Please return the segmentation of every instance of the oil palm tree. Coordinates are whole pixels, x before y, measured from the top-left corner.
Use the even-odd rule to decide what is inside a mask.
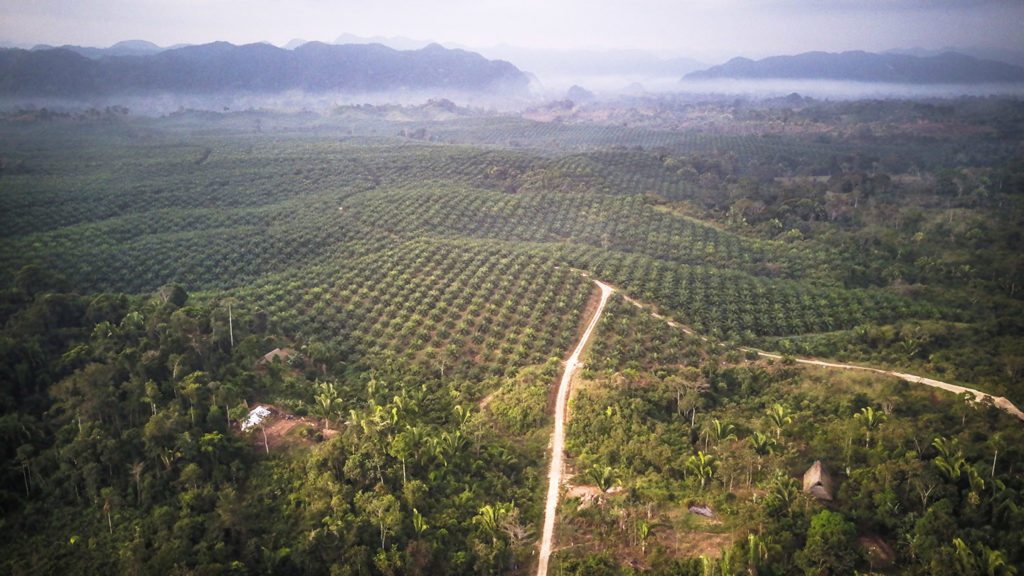
[[[700,488],[703,490],[709,480],[714,477],[714,457],[705,454],[701,450],[695,455],[691,455],[688,459],[686,465],[687,470],[695,475],[700,482]]]
[[[767,410],[767,414],[776,432],[776,439],[780,438],[782,429],[787,425],[793,423],[793,418],[789,409],[785,406],[776,402]]]
[[[853,417],[860,422],[865,432],[865,447],[869,446],[870,440],[873,432],[877,430],[887,419],[886,415],[882,412],[876,411],[873,407],[869,406],[862,409]]]

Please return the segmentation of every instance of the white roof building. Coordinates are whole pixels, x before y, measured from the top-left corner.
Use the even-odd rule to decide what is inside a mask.
[[[265,420],[271,416],[271,412],[266,406],[257,406],[256,408],[252,409],[245,420],[241,424],[241,430],[246,431],[260,425]]]

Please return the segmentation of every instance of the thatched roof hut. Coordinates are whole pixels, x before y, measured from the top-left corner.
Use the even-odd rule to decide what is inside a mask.
[[[834,481],[821,461],[815,461],[811,467],[804,473],[803,480],[803,490],[818,499],[829,501],[833,500],[835,491],[835,486]]]
[[[275,360],[279,360],[286,363],[290,356],[294,354],[294,350],[286,348],[276,348],[264,355],[258,362],[260,364],[265,364],[273,362]]]

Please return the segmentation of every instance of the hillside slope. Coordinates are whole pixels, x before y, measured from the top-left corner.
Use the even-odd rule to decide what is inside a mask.
[[[745,79],[812,79],[923,84],[962,84],[1024,82],[1024,69],[1006,63],[979,59],[951,52],[929,57],[922,57],[900,54],[877,54],[859,51],[839,53],[810,52],[797,55],[775,56],[756,61],[745,58],[735,58],[723,64],[685,75],[685,80],[696,80],[730,78]]]
[[[68,49],[32,50],[11,49],[0,51],[0,94],[24,96],[82,96],[163,92],[208,94],[232,91],[273,92],[298,89],[310,91],[376,91],[438,88],[473,91],[523,89],[529,81],[513,64],[489,60],[475,53],[459,50],[450,50],[435,44],[413,51],[399,51],[379,45],[333,45],[311,42],[291,51],[265,44],[234,45],[224,41],[173,49],[149,55],[110,57],[94,60]]]

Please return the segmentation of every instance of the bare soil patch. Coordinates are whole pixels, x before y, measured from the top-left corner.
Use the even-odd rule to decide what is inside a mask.
[[[262,451],[267,450],[271,451],[285,449],[298,446],[309,446],[315,444],[318,431],[323,439],[329,439],[340,432],[334,429],[324,429],[321,421],[308,417],[302,417],[296,416],[274,405],[262,403],[260,405],[269,409],[272,413],[261,425],[254,428],[246,433],[252,446]],[[309,434],[301,434],[302,427],[310,430]]]
[[[892,565],[896,557],[894,550],[879,536],[870,534],[866,534],[858,537],[857,541],[861,548],[865,551],[872,568],[886,568]]]

